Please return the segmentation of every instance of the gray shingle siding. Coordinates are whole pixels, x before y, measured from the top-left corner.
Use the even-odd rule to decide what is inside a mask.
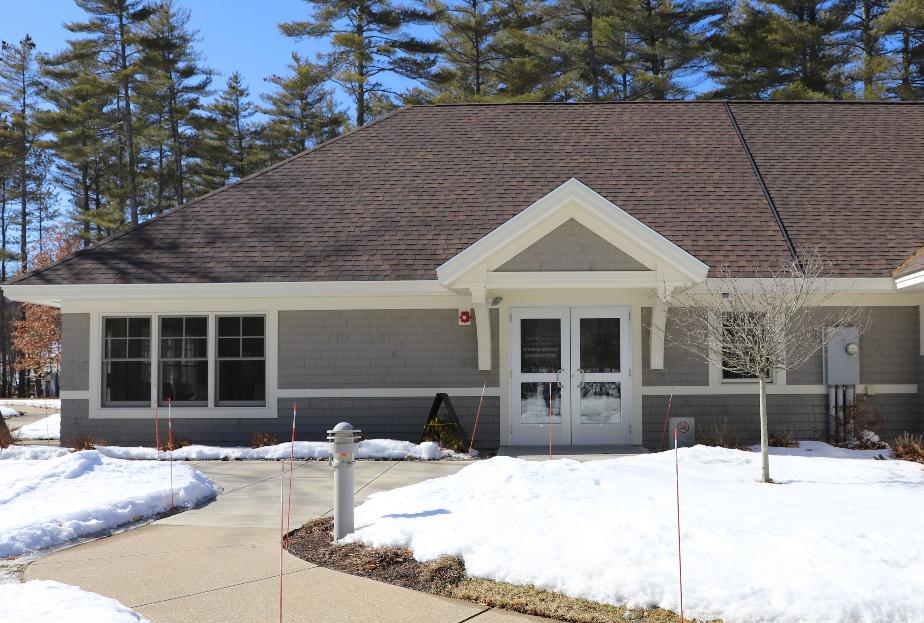
[[[670,339],[666,339],[664,357],[664,367],[660,370],[654,370],[650,368],[650,352],[651,318],[652,308],[642,308],[642,380],[643,386],[704,386],[709,384],[709,368],[707,364],[692,353],[671,343]],[[677,310],[668,310],[667,322],[665,330],[669,336],[676,330]]]
[[[498,268],[497,272],[554,271],[646,271],[647,267],[617,248],[583,225],[574,220],[570,219]]]
[[[756,395],[672,396],[671,416],[695,416],[697,440],[701,441],[715,436],[717,431],[726,428],[743,444],[759,443],[758,399]],[[768,395],[768,417],[770,434],[786,430],[796,439],[825,439],[827,404],[827,395],[772,395]],[[918,407],[918,396],[914,394],[881,394],[867,398],[870,413],[882,415],[885,422],[883,439],[890,441],[903,431],[922,433],[922,423]],[[668,396],[643,396],[643,445],[654,449],[658,447],[668,402]]]
[[[498,311],[491,310],[492,336],[492,371],[478,371],[476,320],[469,326],[458,326],[456,309],[433,309],[429,310],[381,310],[281,311],[279,315],[279,388],[284,389],[373,387],[479,387],[486,382],[490,386],[498,385]]]
[[[89,387],[89,350],[90,314],[82,314],[64,313],[62,317],[61,360],[60,389],[64,391],[87,391]]]
[[[433,399],[429,397],[416,398],[344,398],[278,399],[278,418],[255,419],[251,418],[178,418],[173,420],[174,436],[195,443],[218,445],[248,445],[254,433],[269,432],[282,441],[290,437],[292,402],[298,405],[297,440],[324,441],[327,431],[340,421],[348,421],[361,430],[366,438],[383,437],[419,442]],[[88,401],[67,399],[62,402],[62,443],[69,443],[77,434],[87,434],[111,444],[152,446],[155,434],[153,419],[88,419]],[[486,397],[479,420],[475,448],[496,449],[499,444],[499,397]],[[466,435],[470,435],[479,397],[451,397],[451,401],[463,425]],[[166,431],[162,429],[161,434],[165,440]]]
[[[860,380],[862,384],[918,384],[918,355],[919,315],[917,306],[868,307],[869,323],[860,340]],[[787,373],[787,384],[824,384],[823,355],[820,351],[802,366]]]

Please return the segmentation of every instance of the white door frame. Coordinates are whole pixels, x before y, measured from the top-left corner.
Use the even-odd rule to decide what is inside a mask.
[[[511,308],[510,312],[513,325],[511,335],[511,380],[510,397],[512,424],[511,431],[518,445],[547,445],[551,441],[552,445],[571,445],[571,428],[567,413],[570,406],[569,359],[570,307],[536,307],[534,308]],[[560,334],[559,338],[560,356],[558,371],[541,373],[521,373],[521,338],[520,323],[521,319],[555,319],[560,321]],[[553,417],[551,424],[543,417],[541,422],[526,424],[522,423],[521,403],[520,396],[521,384],[530,382],[552,384],[552,392],[556,391],[560,383],[559,417]]]
[[[572,432],[572,444],[577,445],[610,444],[628,445],[630,443],[629,424],[631,420],[631,366],[630,308],[626,306],[607,306],[603,307],[571,307],[571,402],[570,417]],[[620,320],[619,328],[620,342],[619,348],[620,372],[596,373],[583,372],[580,368],[581,355],[580,332],[580,321],[585,318],[615,318]],[[620,383],[620,418],[618,422],[605,424],[583,423],[581,419],[581,387],[585,383]]]
[[[548,445],[550,429],[552,445],[591,444],[630,444],[630,436],[632,383],[631,376],[632,354],[631,345],[630,306],[559,306],[527,306],[510,308],[509,342],[510,346],[509,359],[510,373],[509,396],[511,445]],[[579,398],[575,391],[581,381],[577,366],[579,351],[579,322],[581,317],[617,317],[621,319],[620,334],[621,373],[585,375],[584,381],[617,381],[621,383],[622,419],[618,425],[582,425],[595,427],[602,434],[586,437],[586,430],[575,439],[574,432],[578,426]],[[559,319],[561,324],[561,373],[520,373],[521,349],[520,320],[531,318]],[[521,417],[521,382],[560,383],[560,418],[554,417],[550,428],[548,421],[524,424]]]

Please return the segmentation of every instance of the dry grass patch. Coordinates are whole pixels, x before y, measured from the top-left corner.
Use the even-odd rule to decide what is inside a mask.
[[[794,440],[789,432],[785,430],[769,435],[768,444],[771,447],[794,448],[800,447],[798,441]]]
[[[356,543],[336,545],[331,542],[333,522],[332,518],[317,518],[291,534],[289,540],[289,553],[321,566],[433,594],[476,602],[485,605],[571,623],[624,623],[628,621],[643,623],[672,623],[680,619],[675,613],[661,609],[633,609],[603,604],[536,588],[468,577],[463,562],[455,556],[446,556],[424,563],[415,560],[411,551],[405,548],[372,548]]]
[[[916,462],[920,463],[924,463],[924,436],[920,435],[916,436],[906,432],[895,439],[892,452],[892,457],[898,459]]]
[[[105,440],[93,437],[86,433],[78,433],[73,439],[71,445],[75,451],[88,450],[94,450],[97,446],[106,445]]]
[[[259,432],[253,434],[250,444],[253,449],[264,447],[278,445],[279,441],[275,436],[268,432]]]

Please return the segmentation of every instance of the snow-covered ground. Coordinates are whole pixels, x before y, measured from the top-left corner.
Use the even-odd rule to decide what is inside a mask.
[[[799,446],[795,448],[769,447],[770,456],[797,456],[852,459],[877,459],[881,457],[889,458],[891,449],[863,450],[853,449],[833,446],[824,442],[803,440],[798,442]],[[751,446],[751,451],[760,452],[760,445]]]
[[[31,581],[26,583],[0,585],[0,621],[24,623],[59,623],[63,621],[70,623],[147,623],[147,619],[115,600],[82,590],[78,587],[51,581]]]
[[[44,460],[64,456],[71,453],[72,450],[55,446],[48,446],[32,445],[22,446],[14,445],[6,448],[0,448],[0,460],[22,460],[33,461]]]
[[[384,439],[372,439],[360,442],[358,453],[359,459],[386,460],[437,460],[441,459],[464,460],[472,459],[471,455],[457,453],[441,448],[434,442],[413,443],[404,441]],[[192,460],[277,460],[290,458],[290,442],[258,448],[193,445],[180,448],[173,452],[172,458],[177,461]],[[169,454],[164,451],[157,452],[153,447],[98,446],[97,452],[110,458],[130,460],[168,460]],[[0,459],[38,460],[63,456],[71,451],[65,448],[34,446],[11,446],[0,450]],[[328,459],[329,447],[327,442],[295,441],[294,456],[296,460],[317,459]]]
[[[361,459],[400,460],[404,459],[433,460],[444,458],[467,459],[471,457],[440,448],[436,443],[428,442],[417,444],[405,441],[385,439],[371,439],[360,442],[357,456]],[[192,445],[180,448],[173,452],[173,460],[270,460],[289,459],[292,445],[288,442],[259,448]],[[113,458],[154,460],[158,458],[157,451],[151,447],[99,446],[98,451]],[[296,441],[294,445],[294,455],[296,459],[327,459],[329,455],[329,446],[328,442]],[[160,459],[167,459],[167,454],[161,450],[159,454]]]
[[[60,413],[56,413],[21,427],[12,433],[14,438],[22,440],[54,440],[60,438],[60,432],[61,418]]]
[[[25,406],[39,408],[46,408],[52,410],[60,411],[61,403],[60,399],[50,398],[38,398],[16,399],[6,398],[4,399],[0,399],[0,405],[21,406],[19,407]]]
[[[771,474],[779,484],[759,484],[759,453],[698,446],[679,450],[683,550],[685,615],[702,619],[722,618],[726,623],[798,622],[803,623],[917,623],[924,609],[924,538],[920,510],[924,508],[924,469],[911,462],[778,455],[771,458]],[[674,452],[581,463],[568,460],[538,462],[502,457],[475,463],[453,475],[373,495],[356,512],[357,531],[347,538],[375,546],[407,546],[423,561],[446,553],[461,556],[470,575],[544,588],[601,602],[678,610]]]
[[[9,418],[21,416],[21,412],[13,408],[8,406],[4,406],[0,405],[0,415],[4,418]]]
[[[13,556],[57,545],[74,539],[101,532],[171,510],[170,463],[154,461],[127,461],[110,458],[95,451],[81,451],[42,460],[3,461],[0,465],[0,557]],[[177,507],[193,507],[213,498],[219,493],[219,487],[201,473],[186,464],[173,464],[173,496]],[[6,454],[12,449],[8,448],[1,453]]]

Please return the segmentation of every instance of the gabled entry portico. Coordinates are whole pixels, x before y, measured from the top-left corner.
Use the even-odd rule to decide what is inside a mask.
[[[652,307],[652,325],[663,326],[667,314],[658,295],[705,281],[709,267],[576,179],[572,178],[441,266],[437,272],[441,285],[461,293],[470,293],[476,319],[487,317],[491,306],[500,311],[499,335],[491,336],[489,323],[477,323],[480,369],[490,370],[490,346],[496,338],[500,346],[501,444],[523,446],[558,445],[619,445],[640,443],[641,422],[640,378],[631,376],[633,369],[641,370],[641,308]],[[654,338],[651,342],[651,368],[659,368],[663,359],[663,344]]]

